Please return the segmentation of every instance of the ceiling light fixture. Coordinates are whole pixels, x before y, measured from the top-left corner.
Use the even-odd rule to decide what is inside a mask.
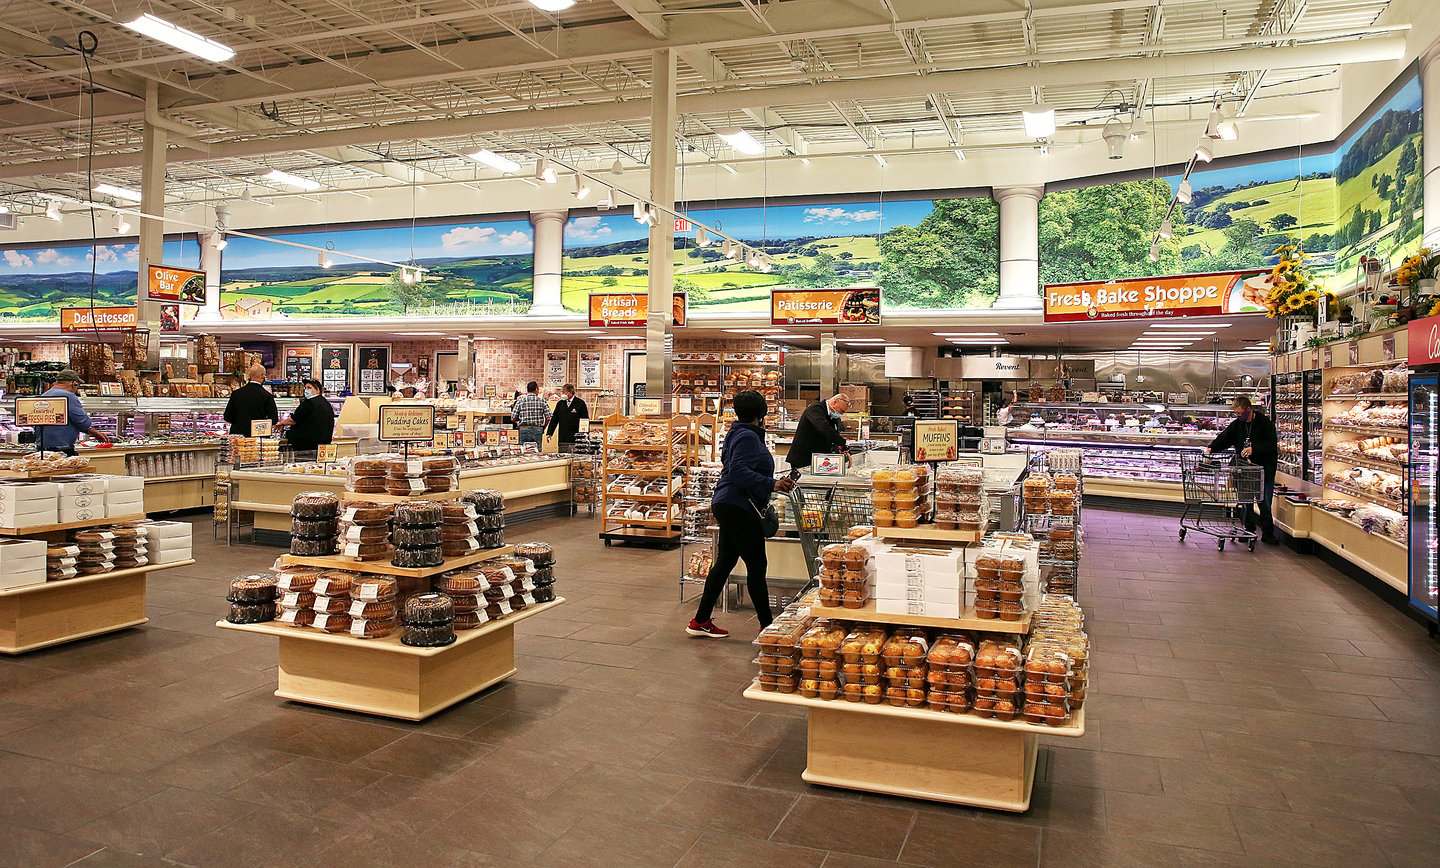
[[[318,254],[318,263],[321,268],[329,269],[334,263],[333,262],[325,251]]]
[[[223,251],[228,245],[228,241],[223,232],[216,232],[211,236],[214,249],[218,251]]]
[[[1195,159],[1202,162],[1208,163],[1213,160],[1213,153],[1208,139],[1202,137],[1195,147],[1194,154]]]
[[[1152,243],[1147,257],[1152,263],[1160,261],[1160,254],[1159,241],[1157,240]]]
[[[578,173],[574,176],[574,195],[577,200],[582,201],[588,197],[591,191],[590,187],[582,175]]]
[[[273,169],[263,177],[273,182],[301,190],[312,192],[321,189],[322,185],[314,180],[294,175],[277,169]]]
[[[401,278],[403,284],[412,285],[416,282],[417,277],[410,269],[401,267]]]
[[[521,165],[516,161],[498,154],[488,149],[483,149],[469,155],[471,159],[495,169],[505,174],[512,174],[520,170]]]
[[[10,208],[4,203],[0,203],[0,214],[6,214],[10,213]]]
[[[1038,139],[1048,138],[1055,133],[1056,127],[1055,111],[1053,107],[1043,102],[1038,102],[1022,110],[1022,119],[1025,131],[1028,136]]]
[[[957,148],[954,152],[957,160],[962,162],[966,160],[966,156],[965,152],[961,149]]]
[[[1158,233],[1159,237],[1165,239],[1169,239],[1173,237],[1173,228],[1172,221],[1168,218],[1162,221]]]
[[[1189,179],[1185,178],[1180,182],[1176,196],[1177,201],[1183,204],[1191,204],[1193,197],[1193,187]]]
[[[740,128],[729,128],[717,130],[717,135],[739,153],[755,156],[765,154],[765,147],[752,133]]]
[[[878,165],[882,168],[886,167],[888,165],[887,161],[883,155],[878,153],[874,153],[871,155]]]
[[[612,164],[610,168],[610,173],[615,176],[623,176],[624,168],[620,160],[617,158]]]
[[[1129,136],[1132,141],[1138,141],[1149,134],[1149,128],[1144,116],[1143,109],[1137,107],[1134,117],[1129,130]]]
[[[738,170],[728,164],[724,163],[720,163],[719,165],[721,169],[733,176],[738,175]]]
[[[45,211],[45,217],[56,222],[61,222],[63,219],[59,201],[52,199],[47,205]]]
[[[736,258],[736,252],[733,244],[730,239],[726,238],[722,245],[722,252],[725,258],[732,260]]]
[[[1126,128],[1117,115],[1110,118],[1103,128],[1102,137],[1109,151],[1109,159],[1115,160],[1123,159],[1127,133]]]
[[[124,213],[116,212],[114,223],[114,230],[116,234],[124,234],[129,232],[132,226]]]
[[[173,24],[146,12],[130,22],[125,22],[124,26],[142,34],[209,61],[222,64],[235,56],[234,50],[223,44]]]
[[[696,241],[697,247],[707,247],[711,244],[711,240],[703,227],[696,226]]]
[[[1239,129],[1236,121],[1232,119],[1222,119],[1217,126],[1217,131],[1221,140],[1230,141],[1236,141],[1239,137]]]
[[[558,175],[554,167],[550,165],[548,158],[541,157],[537,160],[534,177],[538,181],[542,181],[548,184],[554,184],[558,183]]]
[[[558,12],[566,10],[570,8],[575,4],[575,0],[529,0],[530,3],[543,11],[552,12]]]
[[[138,203],[142,202],[142,194],[138,191],[106,183],[94,185],[93,192],[117,199]]]
[[[1197,325],[1182,323],[1152,323],[1148,327],[1152,329],[1177,329],[1198,330]],[[1207,328],[1224,328],[1231,327],[1232,323],[1207,322],[1200,324]]]

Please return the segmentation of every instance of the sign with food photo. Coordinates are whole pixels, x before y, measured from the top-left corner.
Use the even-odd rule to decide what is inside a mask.
[[[198,270],[151,264],[148,271],[147,298],[151,300],[201,305],[205,304],[207,295],[205,273]]]
[[[813,324],[818,325],[879,325],[881,321],[881,293],[879,287],[852,289],[774,289],[771,293],[771,325]]]
[[[1044,292],[1044,317],[1046,322],[1096,321],[1125,319],[1179,317],[1247,313],[1264,313],[1270,289],[1269,272],[1262,270],[1244,270],[1202,274],[1089,281],[1046,285]]]
[[[641,292],[631,293],[592,293],[589,297],[589,324],[591,328],[630,327],[642,328],[647,325],[648,313],[648,294]],[[672,317],[674,327],[685,327],[688,316],[688,293],[681,291],[672,292]]]

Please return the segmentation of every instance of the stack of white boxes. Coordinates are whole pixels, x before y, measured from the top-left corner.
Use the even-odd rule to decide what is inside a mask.
[[[0,541],[0,589],[5,589],[46,582],[46,542],[39,540],[6,539]]]
[[[960,618],[966,606],[965,576],[965,548],[957,547],[882,543],[871,543],[876,575],[875,593],[877,614],[904,614],[944,618]]]
[[[192,559],[191,534],[191,525],[185,522],[167,521],[154,521],[141,525],[140,529],[145,538],[148,559],[151,565],[161,565]]]
[[[19,528],[56,524],[58,520],[58,487],[48,482],[18,481],[0,484],[0,527]]]
[[[84,474],[67,476],[58,476],[46,481],[17,481],[0,483],[0,528],[22,528],[144,515],[144,480],[137,477]]]

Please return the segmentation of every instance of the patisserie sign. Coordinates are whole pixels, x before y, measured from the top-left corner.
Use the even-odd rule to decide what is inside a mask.
[[[644,293],[592,293],[589,297],[589,325],[593,328],[634,327],[646,327],[648,317],[648,295]],[[672,292],[672,318],[674,327],[685,327],[688,316],[688,293],[683,291]]]
[[[1188,275],[1093,281],[1046,285],[1044,292],[1044,317],[1046,322],[1096,321],[1122,319],[1200,316],[1241,313],[1263,313],[1265,300],[1270,288],[1267,282],[1268,272],[1251,270]]]
[[[881,294],[878,288],[857,289],[776,289],[771,291],[771,325],[815,324],[820,325],[879,325],[881,321]]]
[[[1407,364],[1414,366],[1440,363],[1440,315],[1412,321],[1407,326],[1408,354]]]

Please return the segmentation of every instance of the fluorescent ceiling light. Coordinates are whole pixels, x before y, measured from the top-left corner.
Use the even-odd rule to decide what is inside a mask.
[[[5,203],[0,203],[0,214],[7,214],[11,212],[9,208]]]
[[[1022,110],[1022,119],[1025,131],[1028,136],[1038,139],[1047,138],[1053,135],[1056,129],[1055,109],[1044,102],[1038,102]]]
[[[962,162],[966,160],[966,155],[962,149],[957,148],[954,152],[958,160]]]
[[[304,338],[311,338],[311,335],[300,333],[266,333],[259,336],[263,337],[299,339]]]
[[[765,153],[765,146],[749,132],[740,128],[729,128],[717,130],[717,135],[735,150],[743,154],[752,155],[760,155]]]
[[[880,167],[885,168],[888,164],[883,154],[875,153],[871,155]]]
[[[725,163],[721,163],[717,165],[719,165],[721,169],[732,175],[738,175],[738,171],[733,167]]]
[[[750,329],[725,329],[724,332],[738,334],[788,334],[787,330],[783,328],[752,328]]]
[[[447,336],[448,333],[438,332],[400,332],[395,334],[399,336]]]
[[[942,337],[999,337],[998,333],[982,332],[944,332],[942,333],[932,333],[933,336]]]
[[[1152,323],[1147,328],[1156,329],[1183,329],[1191,331],[1199,331],[1199,328],[1195,325],[1184,323]],[[1229,327],[1234,324],[1228,323],[1206,322],[1201,325],[1207,328],[1224,328]]]
[[[168,22],[149,13],[145,13],[132,21],[127,22],[123,25],[142,34],[209,61],[219,63],[227,61],[234,57],[234,50],[223,44]]]
[[[509,158],[495,153],[487,148],[468,155],[471,159],[495,169],[506,174],[516,173],[521,167],[519,163]]]
[[[95,185],[93,192],[119,199],[137,203],[142,202],[142,196],[140,192],[135,190],[105,183]]]
[[[575,0],[529,0],[530,3],[541,10],[549,12],[556,12],[563,11],[570,8],[574,5]]]
[[[323,187],[320,183],[310,179],[301,177],[276,169],[271,171],[264,176],[268,180],[280,184],[307,191],[315,191]]]
[[[578,329],[546,330],[550,334],[562,334],[566,335],[587,334],[595,335],[604,334],[606,330],[600,329],[576,328]]]

